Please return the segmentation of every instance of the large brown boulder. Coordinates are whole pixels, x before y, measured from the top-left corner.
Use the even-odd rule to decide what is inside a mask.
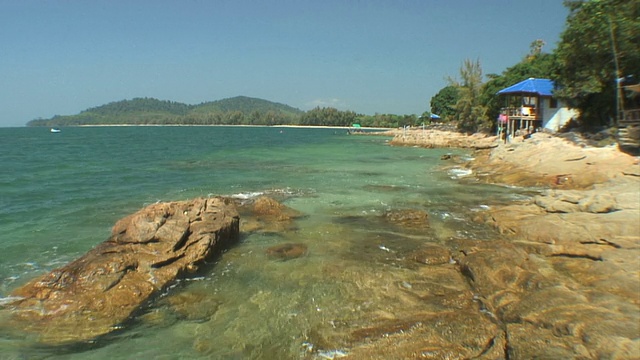
[[[221,249],[237,241],[239,232],[239,217],[234,205],[227,199],[219,198],[199,199],[188,201],[154,204],[118,221],[113,228],[111,237],[80,258],[66,265],[38,278],[15,290],[12,295],[21,299],[7,306],[9,321],[4,324],[10,328],[35,333],[43,343],[53,344],[90,340],[119,328],[142,305],[169,285],[182,274],[195,271],[205,260],[219,253]]]

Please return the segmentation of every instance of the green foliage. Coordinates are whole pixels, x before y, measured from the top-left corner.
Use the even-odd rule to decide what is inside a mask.
[[[261,99],[241,96],[231,98],[203,103],[192,107],[192,111],[196,113],[205,113],[220,112],[239,111],[245,114],[249,114],[253,112],[265,113],[269,111],[272,111],[276,113],[281,113],[295,115],[299,115],[303,113],[302,111],[287,105],[273,102]]]
[[[565,29],[556,50],[557,60],[553,77],[558,87],[556,95],[574,107],[580,110],[583,123],[592,126],[608,124],[615,117],[616,109],[615,97],[616,93],[616,79],[624,75],[640,75],[640,3],[636,0],[601,0],[581,1],[571,0],[564,3],[570,10]]]
[[[114,102],[85,110],[76,115],[64,116],[57,115],[49,119],[39,119],[30,121],[27,126],[69,126],[115,124],[152,125],[166,125],[170,124],[185,125],[211,125],[215,124],[234,125],[260,125],[293,124],[297,123],[303,111],[289,106],[260,99],[245,97],[236,97],[197,105],[190,105],[169,101],[163,101],[151,98],[139,98]]]
[[[343,126],[348,127],[357,122],[364,127],[393,127],[418,125],[418,118],[414,115],[400,115],[378,114],[372,116],[359,114],[352,111],[341,111],[334,108],[322,108],[318,107],[307,112],[285,105],[265,100],[240,96],[228,99],[203,103],[198,105],[190,105],[148,98],[139,98],[115,102],[85,110],[76,115],[64,116],[57,115],[49,119],[37,119],[29,122],[27,126],[45,126],[50,127],[61,126],[98,125],[121,125],[125,124],[138,125],[299,125],[324,126]]]
[[[458,90],[459,98],[454,107],[455,111],[455,118],[461,131],[472,133],[487,129],[491,126],[487,116],[487,108],[481,101],[481,93],[483,84],[482,79],[482,68],[479,60],[473,61],[466,59],[460,69],[461,82],[450,80],[451,86],[455,86]]]
[[[190,106],[185,104],[169,101],[164,101],[152,98],[135,98],[131,100],[125,100],[108,103],[109,104],[87,109],[81,113],[90,113],[98,115],[111,116],[121,114],[136,112],[144,112],[167,113],[177,115],[184,115],[189,111]]]
[[[302,125],[338,126],[350,126],[354,123],[357,123],[357,113],[350,111],[340,111],[331,107],[322,108],[317,107],[302,115],[300,123]]]
[[[519,63],[505,70],[501,75],[491,74],[487,76],[489,79],[483,86],[480,102],[487,108],[487,115],[489,119],[496,119],[499,114],[501,108],[505,106],[504,98],[496,95],[498,91],[529,78],[550,78],[555,60],[555,54],[539,53],[534,55],[531,53]]]
[[[431,113],[439,115],[443,121],[450,121],[454,118],[455,110],[455,106],[458,101],[460,97],[458,87],[453,85],[448,85],[441,89],[430,101]]]

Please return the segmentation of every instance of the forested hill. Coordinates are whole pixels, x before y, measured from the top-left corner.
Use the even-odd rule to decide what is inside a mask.
[[[193,112],[220,112],[239,111],[248,114],[252,112],[266,112],[270,111],[286,113],[294,115],[299,115],[303,113],[303,111],[290,106],[261,99],[242,96],[238,96],[232,98],[202,103],[193,107]]]
[[[100,106],[87,109],[78,114],[65,116],[57,115],[49,119],[38,119],[27,122],[27,126],[48,126],[111,125],[122,125],[126,124],[137,125],[166,125],[170,124],[195,125],[225,124],[232,125],[241,125],[250,124],[257,125],[296,124],[304,112],[290,106],[261,99],[241,96],[194,105],[190,105],[177,102],[160,100],[152,98],[137,98],[113,102]]]
[[[100,106],[87,109],[78,114],[65,116],[57,115],[49,119],[38,119],[27,122],[27,126],[61,127],[66,126],[97,125],[296,125],[351,126],[356,123],[364,127],[386,127],[415,126],[421,124],[424,120],[414,115],[375,114],[374,116],[358,114],[352,111],[341,111],[334,108],[315,108],[305,112],[287,105],[250,97],[240,96],[231,98],[192,105],[149,98],[137,98],[113,102]]]

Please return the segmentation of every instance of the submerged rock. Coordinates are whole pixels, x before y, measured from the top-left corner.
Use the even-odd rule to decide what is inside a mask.
[[[59,344],[71,342],[88,341],[117,329],[144,304],[184,273],[194,271],[206,260],[238,240],[239,228],[239,217],[235,207],[227,199],[219,198],[199,199],[188,201],[153,204],[118,221],[113,228],[111,237],[91,250],[79,259],[38,278],[15,290],[12,295],[21,298],[5,307],[10,312],[8,321],[3,326],[35,333],[42,342],[50,344]]]
[[[441,246],[430,244],[424,245],[420,248],[416,250],[411,254],[410,258],[414,259],[417,262],[429,265],[439,265],[449,263],[451,259],[451,254],[449,250]]]
[[[387,221],[404,227],[419,228],[425,228],[429,227],[428,218],[428,213],[422,210],[408,209],[402,210],[394,210],[387,212],[384,216]]]
[[[306,255],[308,249],[306,244],[299,243],[285,243],[270,247],[266,250],[266,254],[273,259],[283,260],[284,261],[301,257]]]
[[[241,230],[244,232],[283,232],[294,229],[293,221],[303,215],[301,213],[279,202],[272,198],[265,196],[261,196],[253,201],[242,204],[239,209],[242,215]]]

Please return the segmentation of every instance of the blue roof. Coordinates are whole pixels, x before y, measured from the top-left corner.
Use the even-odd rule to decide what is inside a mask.
[[[530,78],[516,84],[501,90],[496,94],[513,94],[520,93],[537,94],[541,96],[553,96],[552,92],[554,87],[554,82],[549,79],[540,79]]]

